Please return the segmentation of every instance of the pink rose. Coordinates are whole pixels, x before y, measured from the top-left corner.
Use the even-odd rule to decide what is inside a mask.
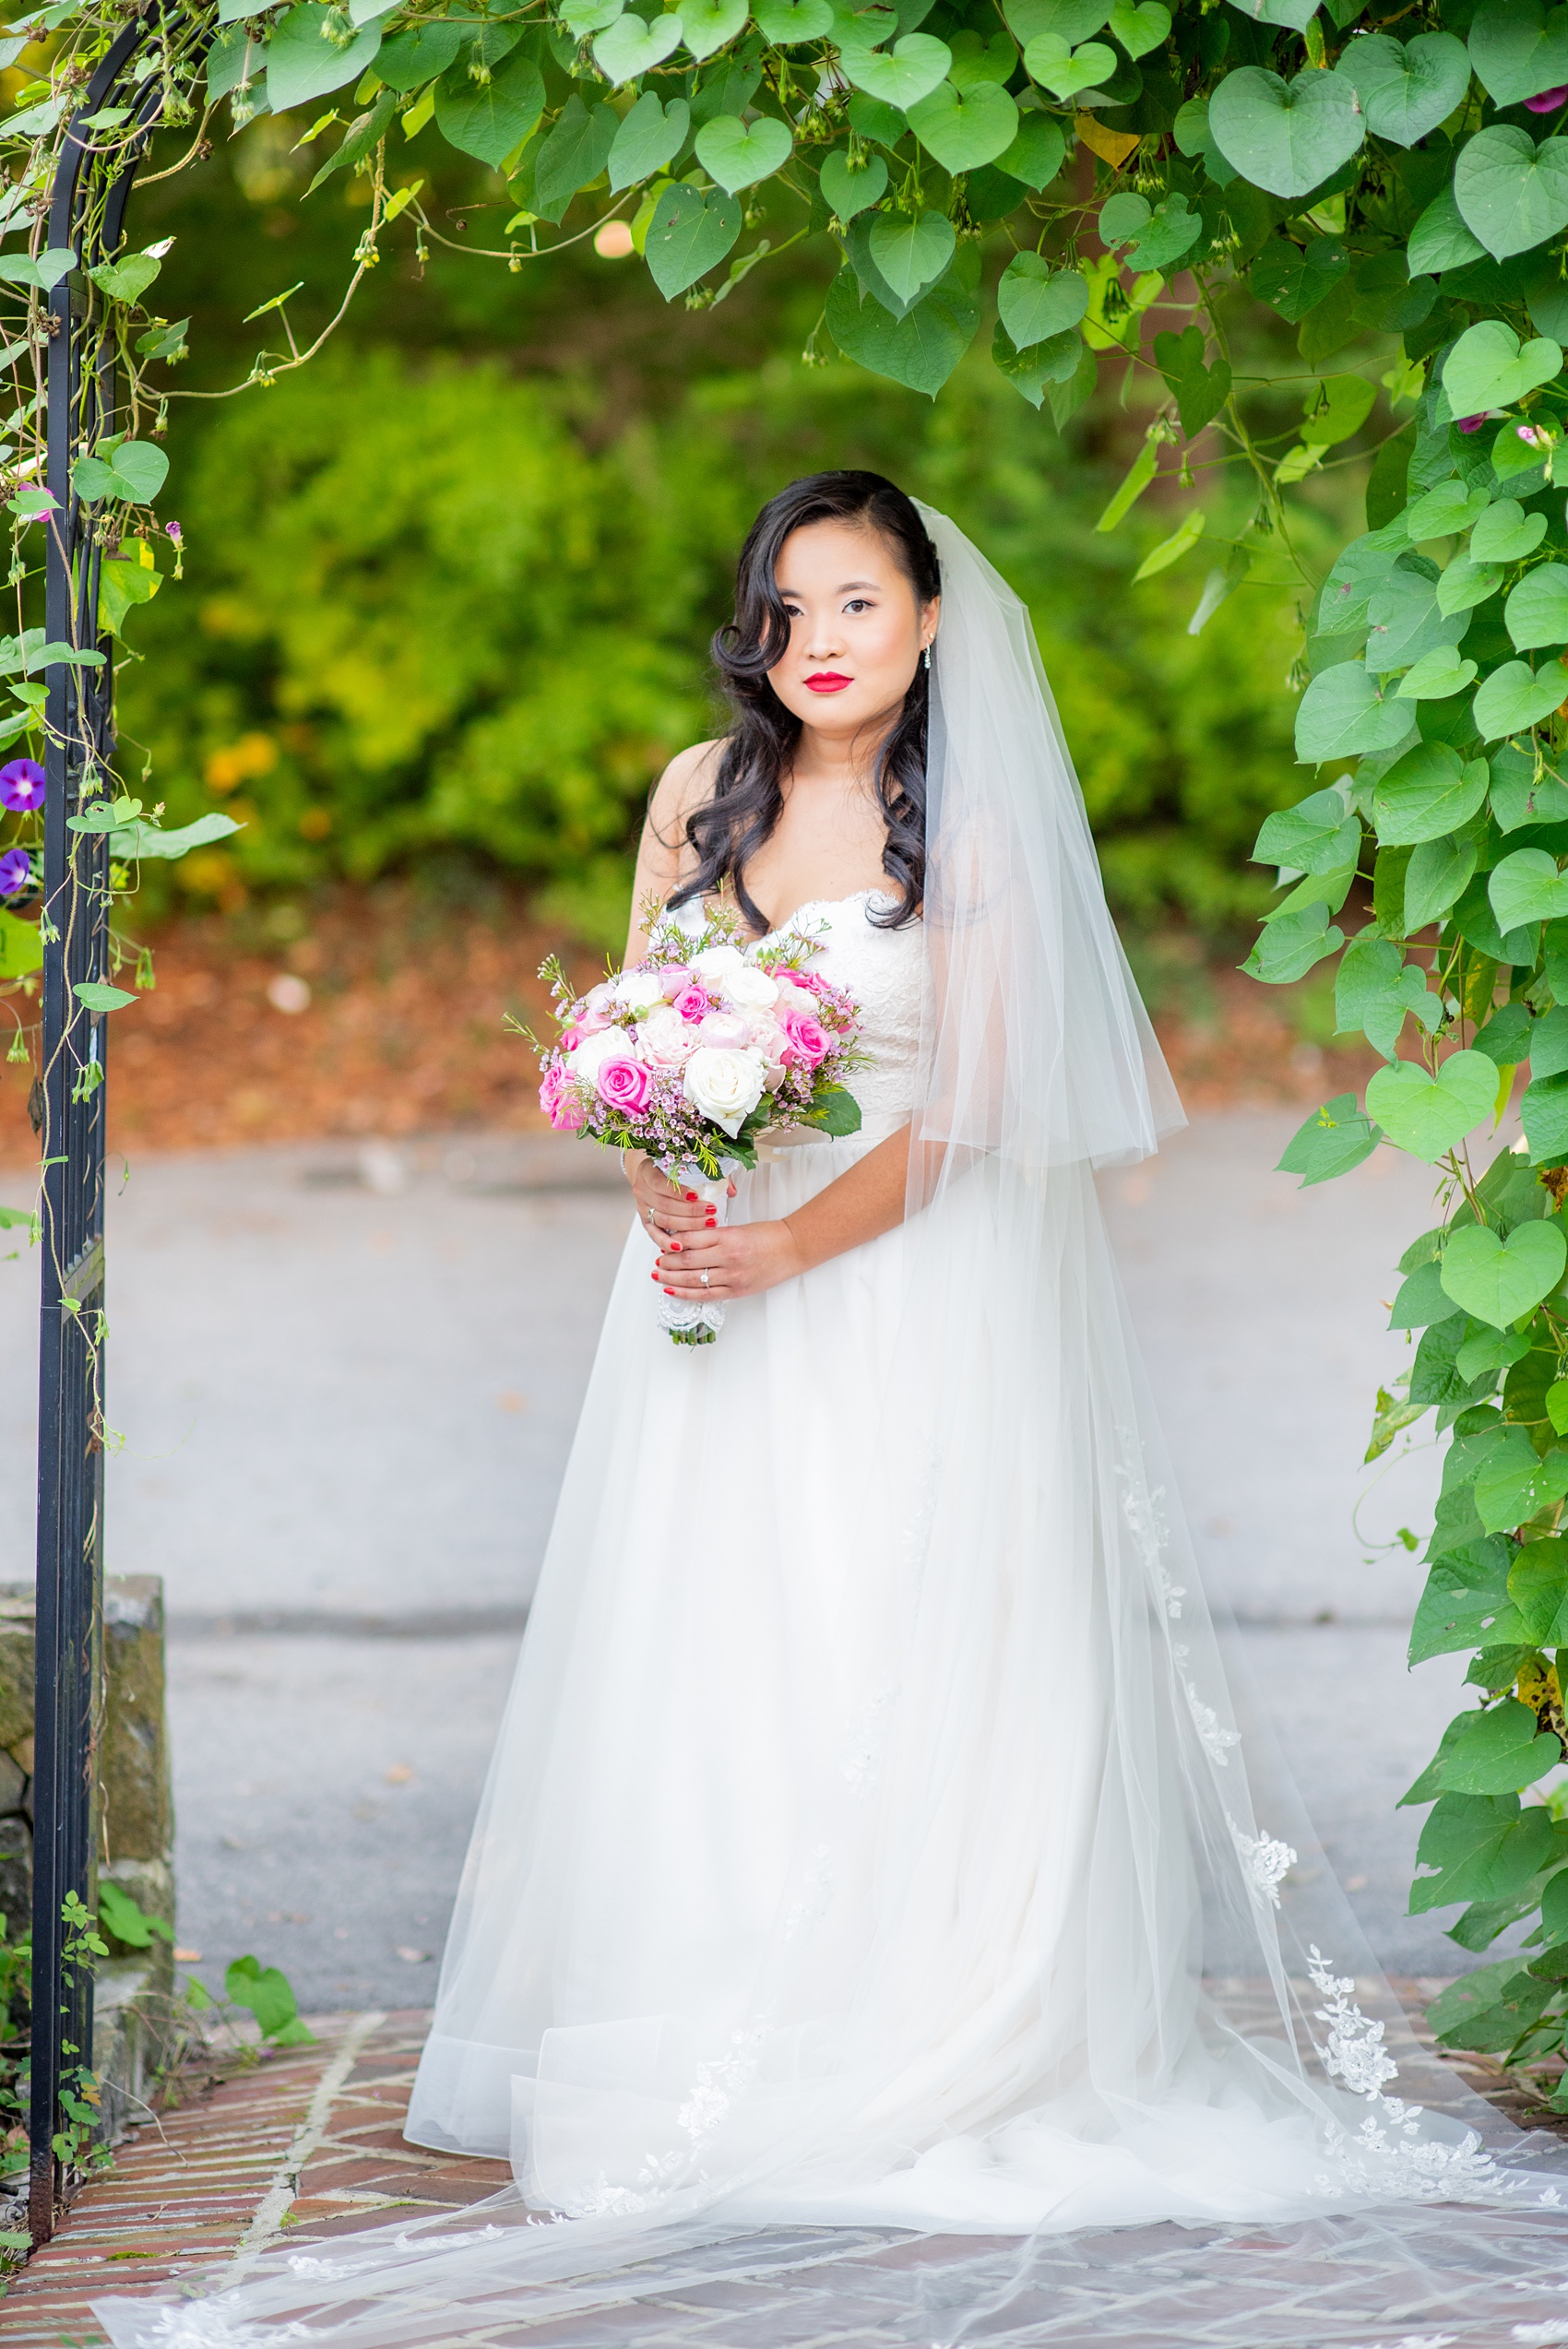
[[[791,983],[814,994],[819,993],[826,983],[819,975],[806,970],[793,970],[788,974]]]
[[[643,1064],[628,1055],[615,1055],[607,1058],[599,1065],[595,1080],[600,1096],[612,1107],[633,1118],[641,1113],[647,1102],[652,1087],[651,1074]]]
[[[586,1112],[575,1087],[563,1069],[554,1066],[546,1072],[539,1089],[540,1104],[554,1130],[570,1131],[580,1129],[586,1121]]]
[[[788,1043],[790,1060],[804,1068],[814,1069],[830,1050],[830,1039],[819,1021],[812,1016],[790,1010],[786,1012],[781,1023]]]
[[[674,996],[672,1007],[683,1019],[695,1022],[702,1020],[708,1013],[711,1007],[709,998],[704,990],[695,984],[684,987]]]
[[[738,1013],[713,1012],[703,1018],[697,1031],[699,1045],[714,1050],[743,1050],[751,1040],[750,1020]]]
[[[667,1002],[673,1002],[692,982],[689,967],[683,966],[661,967],[653,973],[660,981]]]

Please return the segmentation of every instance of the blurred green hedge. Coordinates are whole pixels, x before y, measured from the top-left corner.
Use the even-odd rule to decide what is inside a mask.
[[[627,418],[586,378],[523,374],[502,364],[348,348],[179,426],[173,443],[186,575],[133,619],[120,706],[125,775],[150,753],[149,784],[177,822],[220,804],[244,820],[232,848],[202,852],[148,884],[223,903],[336,878],[489,864],[538,888],[543,912],[597,943],[623,935],[632,850],[649,784],[675,748],[719,727],[706,647],[725,612],[735,552],[757,504],[790,476],[825,466],[869,463],[955,514],[1028,599],[1076,759],[1116,910],[1137,930],[1177,919],[1211,938],[1237,930],[1265,888],[1244,860],[1264,813],[1299,796],[1284,682],[1296,643],[1294,597],[1243,588],[1194,637],[1185,631],[1208,566],[1201,552],[1141,586],[1130,575],[1170,525],[1146,499],[1114,536],[1092,529],[1116,473],[1069,447],[986,365],[965,372],[935,407],[841,364],[809,370],[782,361],[678,386],[658,412]]]

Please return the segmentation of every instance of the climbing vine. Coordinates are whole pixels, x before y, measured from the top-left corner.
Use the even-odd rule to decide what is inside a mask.
[[[1255,849],[1282,883],[1247,968],[1277,985],[1335,956],[1339,1028],[1367,1038],[1384,1065],[1305,1122],[1283,1163],[1311,1184],[1391,1145],[1433,1166],[1442,1219],[1408,1251],[1394,1321],[1419,1337],[1408,1375],[1380,1399],[1374,1453],[1429,1411],[1450,1441],[1412,1656],[1473,1652],[1468,1704],[1406,1799],[1429,1805],[1412,1908],[1463,1907],[1452,1934],[1472,1952],[1528,1920],[1524,1950],[1471,1974],[1435,2011],[1444,2035],[1526,2061],[1562,2044],[1568,1965],[1568,1832],[1562,1674],[1568,1666],[1568,528],[1565,524],[1568,18],[1532,0],[645,0],[442,6],[435,0],[151,6],[123,89],[85,115],[78,97],[133,10],[66,0],[13,24],[0,68],[30,76],[0,129],[0,369],[15,397],[0,435],[16,629],[2,641],[0,988],[29,990],[41,957],[37,863],[48,670],[90,670],[118,651],[137,607],[180,575],[181,527],[165,509],[165,425],[182,385],[188,324],[155,308],[167,246],[53,247],[48,190],[69,140],[109,165],[158,133],[143,176],[178,172],[264,113],[289,114],[319,160],[308,194],[361,182],[368,203],[339,310],[311,342],[297,338],[286,291],[255,314],[264,342],[238,391],[305,363],[384,257],[451,245],[513,271],[577,238],[641,258],[666,301],[707,308],[794,245],[822,255],[822,310],[806,345],[935,397],[989,320],[991,360],[1048,429],[1064,430],[1109,372],[1147,430],[1099,527],[1111,531],[1152,488],[1174,524],[1137,575],[1195,561],[1193,633],[1248,582],[1300,581],[1304,627],[1296,746],[1313,789],[1265,825]],[[112,412],[84,396],[71,480],[97,568],[97,641],[50,645],[26,622],[61,489],[44,484],[43,378],[64,279],[90,326],[84,384],[113,364],[121,392]],[[231,828],[222,814],[170,832],[149,786],[89,760],[76,828],[109,834],[109,889],[123,900],[144,858],[176,855]],[[1293,517],[1325,469],[1370,459],[1365,528],[1319,579],[1300,556]],[[482,243],[427,203],[416,140],[435,136],[470,160],[504,225]],[[1229,340],[1238,298],[1267,307],[1298,356],[1249,375]],[[1220,537],[1212,483],[1241,479],[1245,527]],[[105,979],[75,991],[96,1015],[132,1000]],[[1524,1072],[1521,1141],[1492,1142]]]

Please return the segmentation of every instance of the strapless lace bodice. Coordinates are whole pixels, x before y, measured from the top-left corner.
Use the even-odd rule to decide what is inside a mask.
[[[904,1118],[912,1108],[918,1044],[922,941],[918,921],[892,931],[872,922],[871,914],[897,902],[888,892],[862,890],[842,899],[807,901],[781,929],[768,933],[768,941],[801,932],[819,944],[819,955],[812,967],[853,995],[861,1013],[861,1049],[869,1056],[865,1064],[851,1073],[848,1081],[866,1120]],[[695,930],[702,919],[701,908],[694,900],[677,913],[683,927]]]

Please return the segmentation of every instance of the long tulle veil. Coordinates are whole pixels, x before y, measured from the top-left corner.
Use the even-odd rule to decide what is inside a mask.
[[[864,1407],[865,1509],[899,1521],[846,1608],[881,1608],[898,1636],[875,1681],[849,1693],[873,1797],[856,1809],[836,1772],[802,1791],[796,1868],[731,2043],[703,2057],[700,2128],[691,2120],[693,2050],[666,2043],[635,2056],[650,2151],[642,2185],[612,2185],[596,2214],[541,2224],[573,2131],[595,2127],[594,2082],[552,2058],[529,2085],[517,2184],[473,2211],[272,2255],[200,2298],[99,2301],[96,2314],[121,2348],[316,2338],[368,2349],[400,2343],[900,2343],[1431,2349],[1446,2343],[1568,2342],[1568,2158],[1551,2140],[1523,2137],[1420,2049],[1341,1898],[1261,1717],[1242,1720],[1159,1445],[1097,1206],[1094,1166],[1145,1156],[1181,1113],[1107,912],[1081,800],[1024,606],[951,521],[928,512],[944,580],[934,669],[921,1033],[897,1383]],[[436,2028],[456,2028],[483,1929],[481,1877],[520,1864],[504,1806],[488,1797],[449,1944]],[[813,2020],[822,1937],[799,1929],[807,1914],[858,1952],[854,1998],[826,2031]],[[1060,1789],[1060,1831],[1041,1838],[1039,1788]]]

